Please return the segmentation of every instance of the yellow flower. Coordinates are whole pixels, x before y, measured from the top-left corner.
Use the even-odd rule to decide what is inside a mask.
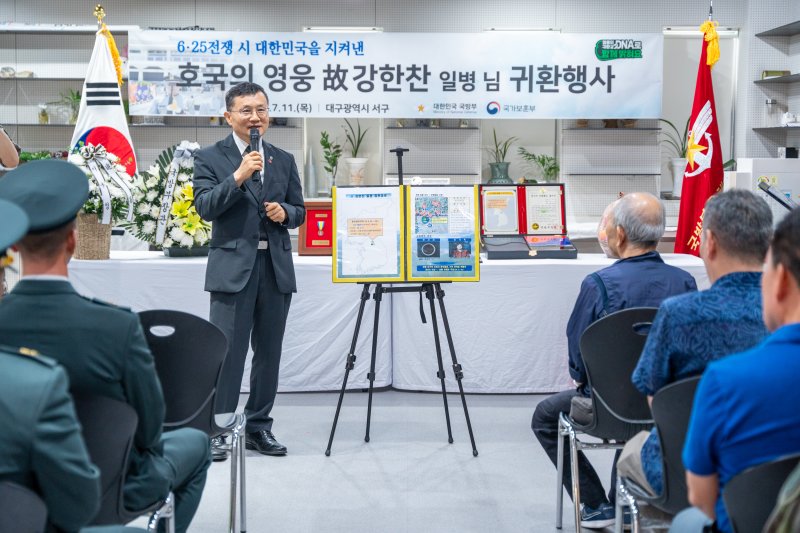
[[[192,184],[189,184],[184,187],[183,187],[181,191],[183,199],[191,201],[193,201],[194,198],[193,193],[193,188]]]
[[[187,200],[182,201],[177,201],[173,203],[171,211],[172,215],[179,218],[184,218],[189,214],[189,210],[191,206],[191,202]]]
[[[195,213],[189,213],[186,217],[184,222],[181,227],[182,230],[188,234],[194,236],[197,231],[201,226],[201,220],[199,216]]]

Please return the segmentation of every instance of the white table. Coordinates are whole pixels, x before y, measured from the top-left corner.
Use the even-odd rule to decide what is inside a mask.
[[[458,358],[464,369],[464,385],[468,392],[517,393],[550,392],[568,387],[565,326],[584,276],[613,262],[598,254],[581,254],[577,260],[498,260],[482,262],[480,283],[443,284],[444,298]],[[336,390],[340,387],[359,304],[361,285],[331,283],[330,257],[294,257],[299,292],[293,297],[284,344],[279,391]],[[166,258],[156,252],[112,252],[110,261],[71,261],[69,274],[78,292],[139,310],[162,308],[183,310],[207,318],[209,309],[208,294],[203,291],[206,258]],[[428,302],[424,301],[428,324],[420,323],[418,294],[385,294],[382,304],[375,385],[412,390],[440,391]],[[367,303],[357,350],[356,366],[350,377],[349,388],[366,388],[371,344],[374,304],[372,299]],[[709,286],[702,261],[692,256],[664,254],[665,261],[691,272],[701,289]],[[446,374],[453,375],[443,328],[440,327]],[[448,377],[448,391],[457,391],[454,379]]]
[[[279,391],[307,391],[334,390],[341,387],[346,356],[349,350],[359,303],[361,286],[331,283],[330,257],[302,257],[294,256],[298,290],[293,296],[284,340],[279,387]],[[110,261],[70,261],[70,278],[78,292],[139,311],[149,309],[173,309],[188,312],[207,319],[209,315],[209,295],[204,290],[206,258],[166,258],[159,252],[129,251],[112,251]],[[375,386],[381,387],[391,385],[391,315],[389,306],[384,306],[378,349]],[[358,357],[348,383],[351,388],[366,388],[372,335],[371,310],[369,326],[362,329],[357,349]],[[246,391],[249,381],[249,356],[243,386]],[[367,309],[373,309],[371,300]]]

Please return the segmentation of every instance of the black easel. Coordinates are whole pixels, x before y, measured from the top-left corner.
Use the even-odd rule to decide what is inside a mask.
[[[383,293],[420,293],[420,313],[424,324],[426,322],[422,302],[423,293],[429,301],[438,366],[437,376],[440,380],[442,391],[449,443],[453,443],[445,381],[445,376],[436,311],[434,300],[438,300],[452,362],[452,367],[457,381],[473,452],[473,456],[478,456],[462,383],[463,373],[461,365],[457,361],[453,340],[443,300],[445,293],[439,282],[424,282],[418,285],[404,285],[396,287],[385,287],[380,283],[375,285],[373,297],[375,304],[370,369],[367,376],[369,381],[368,403],[365,442],[370,442],[370,431],[372,400],[375,371],[380,310]],[[360,298],[360,303],[350,350],[347,357],[344,376],[325,456],[330,456],[332,444],[350,371],[354,368],[356,357],[355,352],[366,303],[370,296],[370,283],[364,283]],[[397,155],[399,184],[403,185],[402,160],[403,153],[408,149],[397,148],[390,151]]]

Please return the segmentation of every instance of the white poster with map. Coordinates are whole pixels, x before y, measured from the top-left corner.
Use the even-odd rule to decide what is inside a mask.
[[[402,193],[399,186],[371,186],[369,187],[334,187],[333,204],[334,232],[333,253],[336,263],[333,273],[333,282],[371,282],[404,281],[402,206]]]
[[[519,234],[519,219],[517,193],[517,186],[501,187],[490,187],[486,186],[482,188],[483,233],[489,235]]]
[[[409,281],[479,281],[479,224],[477,186],[408,186],[407,217],[409,224],[409,239],[407,249]]]

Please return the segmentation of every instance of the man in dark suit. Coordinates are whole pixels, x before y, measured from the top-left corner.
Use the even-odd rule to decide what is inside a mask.
[[[225,333],[229,344],[216,405],[217,413],[234,412],[237,406],[248,344],[251,340],[254,354],[250,379],[250,395],[245,408],[247,419],[246,447],[267,455],[285,455],[287,450],[272,434],[273,419],[270,414],[275,399],[284,331],[292,294],[296,289],[290,238],[287,230],[303,224],[305,212],[300,180],[293,156],[262,140],[269,120],[267,95],[260,85],[242,82],[227,91],[225,119],[233,130],[226,138],[198,152],[195,158],[194,179],[195,206],[201,217],[213,223],[206,275],[205,289],[210,292],[210,320]],[[258,130],[258,150],[250,150],[251,132]]]
[[[100,473],[90,461],[68,389],[68,380],[65,372],[54,360],[40,355],[30,348],[0,346],[0,431],[5,437],[0,440],[0,481],[16,483],[37,493],[47,506],[49,524],[64,531],[76,531],[89,522],[96,513],[100,503]],[[23,210],[10,202],[0,200],[0,257],[5,256],[5,249],[24,235],[28,227],[28,219]]]
[[[132,510],[143,509],[164,498],[171,490],[175,496],[175,525],[178,532],[186,532],[199,504],[211,460],[207,435],[195,429],[180,429],[162,434],[165,406],[160,383],[138,316],[130,310],[80,296],[69,283],[67,266],[76,246],[75,216],[88,196],[88,179],[79,168],[65,161],[49,160],[28,163],[0,178],[0,197],[13,201],[24,209],[30,221],[29,233],[17,244],[23,259],[23,278],[0,304],[0,339],[11,346],[26,346],[54,358],[67,370],[72,392],[102,395],[131,404],[138,416],[138,424],[130,456],[124,491],[126,507]]]

